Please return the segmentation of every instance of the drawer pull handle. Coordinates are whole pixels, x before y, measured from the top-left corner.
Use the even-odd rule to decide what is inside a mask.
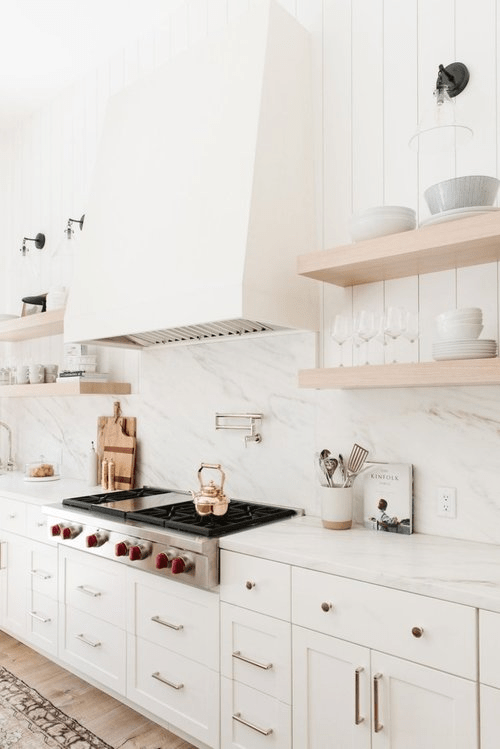
[[[357,667],[355,670],[355,725],[359,725],[364,721],[364,717],[360,717],[360,673],[364,671],[364,667]]]
[[[412,635],[416,638],[421,638],[424,632],[424,629],[421,627],[413,627],[412,630]]]
[[[256,585],[257,584],[253,581],[247,580],[245,584],[246,588],[249,590],[253,589]]]
[[[103,644],[99,641],[94,641],[94,642],[86,638],[84,634],[76,634],[75,637],[79,640],[88,645],[94,648],[100,647]]]
[[[101,592],[92,589],[83,585],[79,585],[81,586],[77,586],[77,590],[78,590],[83,593],[92,597],[97,597],[101,596]]]
[[[160,617],[156,615],[151,617],[151,621],[155,622],[172,629],[178,631],[182,630],[183,629],[183,625],[178,625],[170,623],[160,618]]]
[[[374,729],[375,733],[379,732],[383,729],[383,725],[379,721],[379,682],[382,677],[382,673],[376,673],[373,678],[373,684],[374,706]]]
[[[321,603],[321,607],[322,611],[326,613],[333,609],[333,604],[330,602],[325,601]]]
[[[43,580],[47,580],[52,578],[52,575],[48,573],[44,572],[40,570],[30,570],[30,575],[36,577],[37,577]]]
[[[16,513],[10,513],[8,517],[13,520],[14,519],[18,516],[17,515]]]
[[[242,655],[240,651],[235,651],[232,653],[232,657],[239,660],[257,667],[264,670],[268,670],[273,667],[273,663],[262,663],[254,660]]]
[[[177,683],[177,684],[170,681],[161,676],[159,672],[154,672],[151,676],[162,683],[177,690],[184,688],[184,684],[182,683]]]
[[[263,735],[267,736],[273,734],[273,728],[264,729],[242,718],[241,713],[239,712],[232,715],[232,719],[242,724]]]
[[[38,521],[36,524],[37,527],[41,528],[46,526],[46,521]]]
[[[52,620],[50,618],[46,618],[37,614],[37,613],[33,611],[29,611],[28,614],[34,619],[43,623],[48,623]]]

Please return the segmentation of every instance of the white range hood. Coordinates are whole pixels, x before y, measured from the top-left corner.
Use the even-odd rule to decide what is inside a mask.
[[[124,346],[138,346],[204,340],[280,329],[317,330],[319,326],[318,288],[314,281],[297,276],[296,255],[315,248],[315,220],[311,98],[310,35],[274,0],[254,4],[250,13],[218,37],[207,39],[112,97],[108,106],[65,317],[65,340]]]

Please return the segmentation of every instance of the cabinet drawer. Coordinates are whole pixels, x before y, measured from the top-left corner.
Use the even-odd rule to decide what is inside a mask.
[[[476,616],[474,608],[323,573],[294,568],[292,576],[292,616],[294,623],[394,655],[471,679],[476,679]]]
[[[127,590],[132,591],[130,598],[129,609],[131,613],[130,631],[135,635],[204,664],[217,671],[219,665],[219,600],[216,594],[181,585],[177,583],[129,570]]]
[[[220,594],[221,600],[265,614],[289,621],[290,615],[290,569],[289,565],[231,552],[221,549],[220,566]]]
[[[124,631],[107,622],[70,607],[61,606],[62,612],[62,623],[60,627],[59,653],[61,658],[83,673],[87,674],[97,681],[121,694],[125,694],[126,674],[126,635]]]
[[[479,615],[479,630],[480,634],[479,639],[480,667],[480,682],[490,686],[500,688],[500,649],[498,645],[498,641],[500,629],[500,614],[488,611],[480,610]]]
[[[48,533],[48,518],[42,511],[40,506],[34,505],[26,505],[26,534],[28,537],[53,546],[57,546],[57,540]]]
[[[222,677],[221,682],[221,749],[283,749],[288,749],[292,746],[291,725],[291,707],[260,692],[249,687]]]
[[[67,605],[116,625],[124,629],[126,625],[125,618],[126,613],[125,602],[125,568],[115,563],[101,558],[93,558],[84,552],[65,549],[63,555],[63,564],[62,581],[64,601]]]
[[[128,641],[128,670],[127,697],[170,724],[174,731],[176,727],[212,747],[219,746],[219,673],[159,646],[138,638],[129,636]]]
[[[8,531],[24,535],[26,530],[26,504],[9,498],[0,497],[0,531]]]
[[[27,618],[28,639],[38,647],[51,654],[56,655],[57,651],[58,611],[58,605],[57,600],[43,595],[37,592],[32,592],[29,598]]]
[[[286,703],[291,703],[291,625],[286,622],[224,603],[221,603],[221,671],[223,675],[252,687]]]
[[[28,567],[28,587],[33,591],[57,600],[57,548],[35,543],[31,547],[29,552]]]

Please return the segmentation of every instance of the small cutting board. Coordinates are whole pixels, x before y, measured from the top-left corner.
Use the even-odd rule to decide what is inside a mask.
[[[109,417],[103,416],[98,418],[97,445],[99,479],[101,475],[101,465],[104,458],[113,460],[115,464],[115,489],[129,489],[134,487],[134,480],[136,453],[136,417],[122,417],[120,404],[117,400],[114,404],[114,415]]]

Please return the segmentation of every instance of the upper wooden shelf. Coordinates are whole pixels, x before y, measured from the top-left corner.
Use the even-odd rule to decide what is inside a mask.
[[[299,371],[299,386],[304,388],[327,389],[360,389],[379,388],[484,385],[500,385],[500,358],[496,358],[439,361],[416,363],[400,363],[381,365],[362,365],[354,367],[341,367],[305,370]]]
[[[0,387],[0,397],[31,397],[50,396],[55,397],[77,395],[127,395],[131,393],[131,383],[104,382],[95,382],[70,381],[58,383],[26,384],[20,385],[6,385]]]
[[[299,256],[298,261],[298,274],[343,287],[440,271],[492,262],[500,259],[500,211],[423,227],[412,231],[389,235]]]
[[[6,321],[0,322],[0,341],[14,342],[47,336],[61,334],[64,329],[64,308],[63,308],[25,316]]]

